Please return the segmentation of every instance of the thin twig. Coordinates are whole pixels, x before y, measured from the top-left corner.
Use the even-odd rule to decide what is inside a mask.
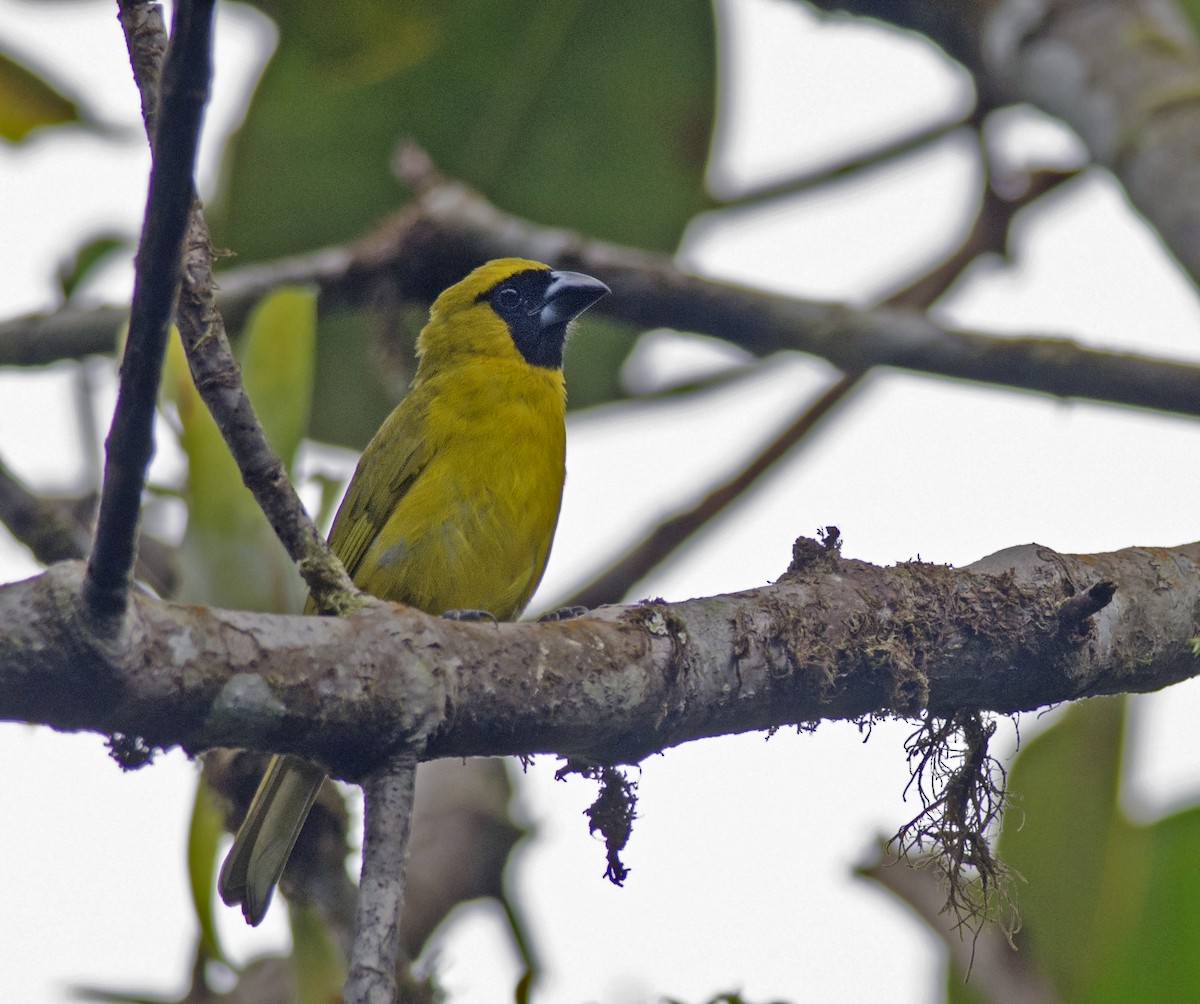
[[[712,491],[696,504],[661,523],[626,555],[565,601],[564,606],[594,607],[606,603],[618,602],[633,585],[674,552],[701,527],[714,518],[747,490],[780,459],[794,449],[860,382],[862,374],[845,374],[802,412],[734,477]]]
[[[1011,223],[1016,214],[1062,184],[1079,176],[1081,172],[1042,170],[1029,175],[1024,189],[1014,197],[1008,197],[996,191],[992,185],[985,185],[979,210],[971,231],[956,250],[939,265],[920,278],[910,282],[889,295],[884,302],[887,306],[915,310],[925,310],[945,293],[975,259],[988,254],[995,254],[1008,258]]]
[[[752,187],[728,199],[718,200],[717,208],[724,209],[756,205],[776,199],[796,195],[902,157],[933,143],[970,124],[972,116],[933,125],[914,133],[891,139],[857,155],[834,164],[799,173],[787,178]]]
[[[389,765],[371,775],[364,784],[364,837],[355,934],[344,998],[347,1004],[394,1004],[397,986],[396,971],[399,948],[399,922],[404,900],[405,875],[414,796],[415,763],[402,762]]]
[[[142,491],[153,450],[153,425],[171,308],[176,289],[184,234],[193,194],[193,171],[211,70],[212,15],[215,0],[194,0],[176,6],[174,37],[164,65],[161,93],[164,127],[154,130],[154,155],[144,227],[138,251],[128,340],[122,365],[118,399],[106,447],[106,467],[95,536],[83,589],[84,600],[92,614],[114,619],[125,612],[136,551]]]
[[[244,479],[290,556],[299,563],[317,608],[325,612],[344,612],[355,606],[357,593],[341,565],[332,554],[304,508],[277,454],[271,449],[242,384],[239,369],[228,341],[223,320],[214,302],[211,241],[200,204],[193,194],[184,247],[183,269],[176,312],[177,320],[195,385],[221,431]],[[146,94],[155,90],[166,40],[156,5],[132,4],[122,10],[121,20],[142,99],[143,115],[148,134],[156,130],[155,104]]]

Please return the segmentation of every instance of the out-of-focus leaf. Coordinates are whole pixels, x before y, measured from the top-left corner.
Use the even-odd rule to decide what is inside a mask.
[[[69,300],[82,282],[96,267],[117,251],[130,248],[130,243],[127,238],[113,234],[101,234],[89,240],[79,247],[71,258],[60,263],[57,274],[60,289],[64,300]]]
[[[297,1004],[338,1004],[342,998],[342,988],[346,974],[346,962],[327,928],[312,909],[290,902],[289,913],[293,945],[292,961]]]
[[[299,610],[305,591],[296,570],[240,476],[220,432],[191,381],[182,349],[176,337],[169,346],[166,370],[167,393],[177,406],[181,425],[180,442],[188,459],[188,525],[182,547],[180,599],[243,609],[273,611]],[[303,303],[313,295],[306,291],[280,290],[270,296],[248,321],[243,347],[246,363],[242,370],[246,386],[263,390],[262,402],[250,395],[273,446],[284,448],[283,459],[289,466],[303,430],[311,389],[314,312]],[[299,381],[288,390],[276,377]]]
[[[316,371],[310,434],[314,439],[362,450],[405,391],[410,374],[383,375],[370,321],[364,315],[343,312],[320,318],[316,355]]]
[[[1179,5],[1191,21],[1194,31],[1200,33],[1200,0],[1178,0]]]
[[[318,472],[310,478],[310,483],[315,482],[320,488],[320,501],[318,511],[314,515],[314,523],[319,527],[324,527],[332,522],[335,510],[346,484],[341,478],[335,478]]]
[[[577,324],[566,346],[564,357],[564,368],[567,381],[569,406],[574,409],[585,408],[626,396],[620,384],[621,369],[636,341],[637,332],[625,325],[610,321],[602,317],[585,315]]]
[[[0,51],[0,138],[19,143],[32,129],[79,121],[80,115],[77,105],[40,77]]]
[[[188,872],[194,911],[199,925],[201,945],[209,958],[223,962],[225,958],[220,946],[213,910],[213,891],[215,883],[216,859],[220,839],[224,832],[224,817],[214,801],[210,789],[202,780],[198,780],[188,837]]]
[[[290,287],[277,290],[260,302],[249,316],[242,342],[243,381],[270,444],[291,471],[297,450],[308,429],[311,407],[316,337],[317,297],[315,288]]]
[[[1112,936],[1103,929],[1111,918],[1107,909],[1122,899],[1119,887],[1140,867],[1131,826],[1118,812],[1117,797],[1126,703],[1123,697],[1093,699],[1070,706],[1056,724],[1024,745],[1009,774],[1010,805],[998,844],[999,857],[1023,877],[1018,890],[1024,933],[1035,963],[1056,988],[1063,1000],[1077,1000],[1096,974],[1096,946]],[[1112,871],[1109,858],[1120,850],[1130,874]]]
[[[1116,871],[1135,869],[1146,884],[1137,886],[1142,895],[1124,904],[1125,929],[1136,920],[1136,927],[1124,943],[1099,947],[1095,961],[1098,972],[1091,991],[1085,998],[1091,1004],[1120,1004],[1131,1001],[1153,1001],[1157,1004],[1184,1004],[1200,998],[1200,915],[1200,807],[1195,807],[1163,819],[1141,833],[1145,857],[1150,863],[1147,875],[1140,861],[1112,855],[1111,868]]]
[[[305,251],[358,236],[395,210],[405,197],[388,166],[398,139],[410,135],[428,149],[443,170],[466,180],[508,211],[598,237],[666,251],[674,250],[687,223],[706,202],[703,180],[715,113],[715,49],[712,7],[696,0],[667,0],[655,5],[591,4],[576,0],[517,8],[477,0],[459,2],[363,0],[347,16],[329,17],[328,7],[310,0],[281,4],[259,4],[279,24],[279,40],[244,121],[227,148],[223,190],[208,208],[215,235],[244,262]],[[315,438],[362,448],[404,388],[384,385],[374,355],[336,318],[322,317],[312,430]],[[609,388],[622,358],[605,356],[595,386]],[[572,405],[603,399],[576,376]]]
[[[460,2],[367,0],[354,6],[354,15],[330,18],[327,6],[314,1],[260,4],[279,23],[279,44],[227,154],[228,185],[219,204],[220,238],[243,259],[293,253],[354,236],[396,207],[400,197],[388,163],[398,138],[409,134],[429,150],[442,169],[465,179],[510,211],[596,236],[663,250],[673,250],[687,221],[703,203],[703,177],[714,120],[715,52],[712,8],[695,0],[668,0],[650,5],[589,3],[577,0],[515,8],[482,0]]]

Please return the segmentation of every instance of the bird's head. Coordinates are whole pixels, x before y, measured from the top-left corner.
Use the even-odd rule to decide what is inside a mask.
[[[609,291],[605,284],[582,273],[554,270],[540,262],[518,258],[503,258],[481,265],[459,282],[445,290],[432,305],[429,323],[422,333],[417,348],[424,361],[443,360],[462,355],[521,358],[529,365],[554,369],[561,368],[567,324]]]

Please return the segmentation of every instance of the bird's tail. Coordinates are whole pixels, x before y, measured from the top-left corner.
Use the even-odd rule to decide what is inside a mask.
[[[218,885],[220,896],[227,905],[240,904],[248,924],[256,925],[263,919],[273,893],[325,776],[320,768],[298,757],[277,755],[272,758],[221,870]]]

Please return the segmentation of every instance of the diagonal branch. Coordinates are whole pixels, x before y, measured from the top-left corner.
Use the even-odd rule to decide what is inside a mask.
[[[356,591],[303,507],[280,459],[270,447],[245,390],[213,294],[211,241],[198,198],[192,189],[176,315],[194,383],[218,425],[247,485],[291,557],[298,562],[318,609],[325,612],[344,611],[354,607]],[[123,6],[121,20],[141,98],[147,134],[156,134],[158,106],[155,101],[166,42],[159,5],[138,3]]]
[[[756,205],[776,199],[797,195],[898,159],[932,144],[971,124],[978,116],[974,114],[967,118],[960,118],[932,125],[894,139],[890,139],[856,155],[829,165],[749,188],[730,198],[718,201],[718,208],[723,209]]]
[[[47,498],[34,494],[0,459],[0,520],[18,541],[26,545],[38,561],[47,564],[64,560],[78,560],[86,557],[91,536],[90,524],[82,517],[81,510],[85,504],[90,511],[95,500]]]
[[[161,98],[164,126],[154,131],[154,155],[144,228],[136,259],[136,273],[128,339],[122,365],[118,399],[106,447],[107,460],[94,541],[82,590],[90,612],[109,619],[125,612],[136,551],[142,492],[153,449],[153,424],[171,308],[177,286],[182,244],[192,197],[194,164],[211,71],[211,41],[213,0],[195,0],[176,7],[174,38],[164,67]]]
[[[1062,184],[1079,176],[1079,171],[1035,171],[1025,179],[1024,189],[1015,197],[1008,197],[989,183],[983,190],[982,201],[971,231],[959,247],[943,262],[924,276],[891,293],[886,300],[887,306],[917,310],[926,310],[950,288],[967,267],[978,258],[988,254],[997,254],[1008,258],[1010,229],[1016,214]]]
[[[564,601],[566,607],[580,606],[590,608],[605,603],[618,602],[632,586],[674,553],[701,528],[717,516],[747,491],[782,458],[790,453],[860,384],[863,374],[845,374],[814,401],[804,407],[793,421],[732,478],[715,488],[696,504],[659,523],[644,539],[621,558]]]
[[[0,520],[17,540],[29,548],[36,560],[45,565],[58,561],[86,559],[91,537],[95,505],[95,495],[73,498],[47,497],[33,493],[0,459]],[[175,589],[177,578],[174,548],[158,539],[142,534],[139,543],[135,572],[137,578],[155,589],[160,596],[169,596]]]

